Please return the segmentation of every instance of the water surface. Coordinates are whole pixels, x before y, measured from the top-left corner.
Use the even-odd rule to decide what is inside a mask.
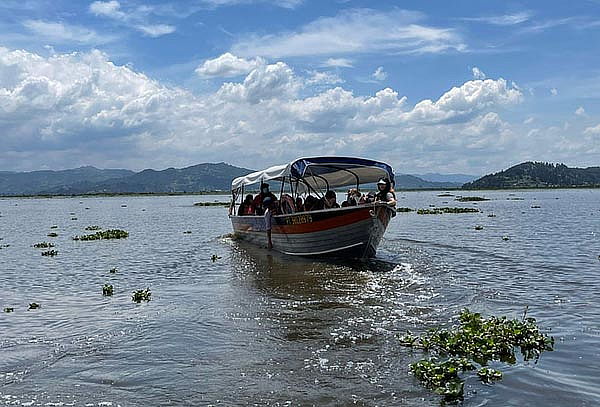
[[[464,307],[483,313],[520,318],[526,306],[543,329],[556,338],[555,351],[544,353],[539,361],[495,366],[504,372],[504,379],[493,385],[482,385],[474,376],[467,376],[464,406],[520,406],[524,405],[593,406],[600,404],[600,190],[477,191],[492,200],[478,203],[459,203],[436,192],[399,193],[399,206],[427,209],[430,205],[479,207],[482,213],[433,215],[399,214],[390,225],[376,259],[369,261],[322,261],[292,258],[236,242],[227,237],[231,228],[225,207],[193,207],[196,201],[226,201],[226,197],[203,196],[21,199],[0,199],[0,245],[10,245],[0,249],[0,307],[15,307],[14,313],[0,313],[0,405],[229,405],[408,406],[439,405],[440,399],[421,386],[408,372],[408,363],[423,357],[422,352],[398,346],[396,336],[408,330],[419,333],[431,327],[450,326]],[[71,240],[89,225],[126,229],[131,236],[124,240],[83,242]],[[148,287],[153,291],[150,303],[132,303],[131,291]],[[33,243],[54,241],[58,257],[43,257]],[[114,284],[115,296],[102,297],[104,283]],[[41,303],[42,309],[27,311],[29,302]],[[56,238],[46,237],[52,230],[60,235]]]

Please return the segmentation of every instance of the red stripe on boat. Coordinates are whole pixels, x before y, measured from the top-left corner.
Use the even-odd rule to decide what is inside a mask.
[[[371,218],[369,207],[363,210],[357,211],[353,211],[349,213],[331,217],[327,219],[315,221],[308,223],[301,224],[279,225],[273,224],[272,229],[273,233],[295,234],[315,232],[336,228]]]

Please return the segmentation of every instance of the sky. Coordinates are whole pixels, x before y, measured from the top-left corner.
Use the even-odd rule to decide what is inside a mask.
[[[224,162],[256,170],[304,156],[351,155],[386,161],[401,173],[462,173],[478,175],[499,171],[524,161],[559,162],[578,167],[600,166],[600,0],[560,1],[473,1],[251,0],[98,0],[0,0],[0,171],[56,170],[91,165],[101,168],[153,169],[178,168],[205,162]]]

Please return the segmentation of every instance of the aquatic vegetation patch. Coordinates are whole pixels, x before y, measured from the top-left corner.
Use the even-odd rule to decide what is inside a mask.
[[[142,303],[140,302],[145,301],[147,302],[151,300],[151,292],[148,287],[144,290],[137,290],[133,292],[132,297],[132,301],[138,303]]]
[[[58,234],[54,232],[49,233],[47,236],[50,237],[58,237]]]
[[[455,194],[445,193],[443,193],[441,194],[436,195],[439,197],[453,197],[454,195]]]
[[[97,225],[93,225],[85,227],[85,230],[90,231],[96,231],[101,230],[101,227]]]
[[[34,303],[30,303],[29,306],[28,310],[32,310],[41,308],[41,304],[40,304],[33,302]]]
[[[414,209],[406,207],[400,207],[395,210],[398,212],[413,212],[414,210]]]
[[[228,206],[231,204],[228,202],[198,202],[193,204],[195,205],[193,206]]]
[[[189,230],[182,232],[185,234],[190,234],[193,232]]]
[[[211,261],[214,262],[215,262],[219,259],[221,259],[221,257],[216,254],[213,254],[211,257]]]
[[[488,201],[489,199],[487,198],[475,196],[466,196],[464,197],[457,197],[456,200],[460,202],[471,202]]]
[[[40,242],[42,243],[37,243],[32,246],[35,248],[51,248],[56,246],[52,243],[48,242]]]
[[[53,225],[49,228],[53,229],[57,229],[59,227],[57,225]]]
[[[478,225],[474,227],[474,229],[480,231],[478,230],[483,230],[484,228],[483,226],[479,225]]]
[[[89,241],[96,240],[117,239],[128,238],[129,233],[123,230],[117,229],[110,229],[112,230],[100,231],[93,234],[78,236],[73,237],[73,240]]]
[[[102,290],[103,296],[112,296],[114,292],[114,290],[113,285],[105,284],[104,285]]]
[[[54,257],[54,256],[58,255],[58,251],[52,249],[52,250],[42,252],[41,255],[44,256]]]
[[[434,214],[436,215],[441,214],[445,214],[450,213],[450,214],[473,213],[477,213],[481,211],[476,208],[449,207],[438,207],[440,208],[426,209],[418,209],[417,214],[421,215]]]
[[[115,268],[111,268],[109,271],[109,273],[114,274],[116,274],[118,270],[116,267]]]
[[[488,367],[488,363],[494,361],[515,364],[517,360],[515,349],[519,350],[525,361],[538,360],[542,352],[554,350],[554,338],[540,332],[535,319],[526,317],[526,310],[522,320],[492,316],[484,319],[480,313],[473,313],[466,309],[459,315],[459,325],[451,329],[439,329],[431,330],[419,337],[409,333],[399,338],[400,345],[422,349],[437,356],[415,362],[410,365],[410,370],[423,385],[444,397],[445,402],[455,402],[463,398],[464,381],[458,374],[477,369],[477,375],[483,382],[488,383],[502,379],[502,372]]]
[[[14,308],[12,307],[4,307],[3,311],[6,313],[9,313],[14,312]]]

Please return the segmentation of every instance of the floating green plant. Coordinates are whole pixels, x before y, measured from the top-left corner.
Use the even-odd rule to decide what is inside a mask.
[[[41,304],[39,304],[34,302],[29,304],[29,308],[27,309],[32,310],[41,308]]]
[[[58,237],[58,234],[54,232],[49,233],[47,236],[50,237]]]
[[[437,215],[440,214],[444,214],[449,213],[453,214],[470,213],[476,213],[480,212],[479,209],[473,208],[451,207],[438,207],[440,208],[426,209],[418,209],[416,213],[422,215],[433,214]]]
[[[105,296],[112,296],[114,291],[113,286],[114,285],[104,284],[102,291],[104,297]]]
[[[457,197],[456,200],[460,202],[470,202],[487,201],[490,199],[482,197],[474,196],[466,196],[464,197]]]
[[[215,262],[219,259],[221,259],[221,257],[216,254],[213,254],[211,257],[211,261],[214,262]]]
[[[496,215],[492,213],[491,213],[487,215],[489,216],[487,217],[496,217]]]
[[[52,243],[46,242],[40,242],[42,243],[37,243],[32,246],[35,248],[51,248],[56,246]]]
[[[2,310],[6,313],[9,313],[14,312],[14,308],[12,307],[6,307]]]
[[[116,268],[111,268],[109,271],[109,273],[113,274],[117,273],[118,269],[115,267]]]
[[[503,237],[502,235],[502,240],[507,241],[510,239],[509,236],[505,235]]]
[[[129,234],[126,231],[117,229],[110,229],[112,230],[100,231],[93,234],[78,236],[73,237],[73,240],[89,241],[93,240],[110,239],[118,239],[127,238]]]
[[[190,234],[193,232],[189,230],[182,232],[185,234]]]
[[[411,372],[427,387],[444,396],[444,401],[453,402],[462,399],[464,382],[458,374],[474,369],[479,365],[478,376],[484,382],[488,383],[502,379],[502,373],[487,366],[489,362],[496,361],[512,364],[516,364],[516,355],[515,348],[519,350],[525,361],[538,359],[543,351],[553,351],[554,339],[540,331],[535,319],[526,317],[526,310],[522,320],[493,317],[484,318],[478,313],[473,313],[466,309],[459,315],[459,326],[449,330],[445,329],[431,330],[419,337],[409,333],[399,338],[400,345],[424,349],[427,352],[432,352],[445,360],[433,358],[423,359],[410,365]]]
[[[483,226],[479,225],[478,225],[474,227],[474,229],[480,231],[478,230],[483,230],[484,228]]]
[[[538,209],[542,207],[538,205],[537,205],[532,205],[531,208],[534,209]]]
[[[441,197],[452,197],[455,195],[448,193],[441,193],[443,194],[439,194],[436,196]]]
[[[72,217],[71,220],[78,220],[78,218],[76,217]]]
[[[93,226],[89,226],[85,227],[85,230],[90,231],[97,231],[101,229],[101,227],[97,225],[91,225]]]
[[[228,202],[198,202],[193,204],[195,205],[193,206],[228,206],[231,204]]]
[[[10,244],[2,244],[1,246],[0,244],[0,249],[5,248],[11,247],[10,246]]]
[[[49,228],[53,229],[57,229],[59,227],[57,225],[53,225]]]
[[[42,256],[46,256],[53,257],[57,255],[58,255],[58,251],[54,250],[48,250],[50,251],[45,251],[41,253]]]
[[[143,301],[150,301],[151,299],[151,293],[148,287],[144,290],[137,290],[133,292],[132,297],[132,301],[137,303],[141,303]]]
[[[414,209],[406,207],[400,207],[395,210],[398,212],[410,212],[414,211]]]

